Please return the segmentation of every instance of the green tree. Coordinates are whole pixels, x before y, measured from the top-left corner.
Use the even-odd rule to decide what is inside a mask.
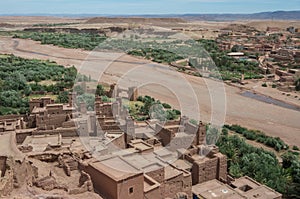
[[[69,98],[68,95],[69,93],[66,91],[62,91],[64,92],[60,92],[57,98],[57,102],[60,103],[68,103]]]
[[[100,85],[97,85],[96,91],[95,95],[96,93],[96,96],[104,96],[105,95],[105,91],[102,85],[98,84]]]
[[[300,78],[298,78],[295,82],[296,90],[299,91],[300,91]]]

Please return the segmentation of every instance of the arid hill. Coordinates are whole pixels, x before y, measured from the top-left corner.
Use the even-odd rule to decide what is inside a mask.
[[[96,23],[141,23],[145,24],[154,23],[185,23],[186,21],[182,19],[178,18],[141,18],[137,17],[119,18],[101,17],[94,17],[96,18],[92,18],[86,21],[87,24]]]

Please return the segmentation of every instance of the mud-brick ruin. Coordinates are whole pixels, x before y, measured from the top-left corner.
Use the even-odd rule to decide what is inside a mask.
[[[74,106],[75,93],[71,93],[69,97],[69,104],[56,104],[49,98],[33,99],[30,103],[30,115],[21,115],[0,117],[0,197],[22,199],[31,198],[64,199],[78,198],[113,199],[155,199],[164,198],[175,199],[208,198],[270,198],[279,199],[283,196],[268,187],[261,185],[250,178],[232,179],[227,173],[227,157],[221,154],[216,146],[210,146],[206,144],[206,125],[201,122],[197,125],[190,123],[188,118],[183,115],[179,121],[169,121],[163,124],[157,121],[138,122],[133,119],[123,105],[123,99],[120,94],[126,92],[129,100],[136,100],[138,96],[137,88],[119,89],[112,85],[108,94],[116,93],[114,102],[103,102],[100,97],[96,98],[95,105],[95,111],[87,111],[83,103],[78,107]]]

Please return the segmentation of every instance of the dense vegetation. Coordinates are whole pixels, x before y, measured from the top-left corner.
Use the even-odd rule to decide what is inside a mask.
[[[16,32],[13,37],[16,38],[26,39],[30,39],[41,42],[41,44],[51,44],[62,47],[67,48],[81,48],[87,50],[92,50],[96,47],[107,38],[96,34],[90,34],[82,33],[78,34],[72,33],[59,33],[37,32],[28,32],[22,31],[24,32]]]
[[[171,52],[162,49],[158,49],[146,48],[145,49],[141,49],[129,51],[128,54],[131,55],[143,57],[147,59],[151,60],[158,63],[170,63],[184,58],[180,56],[175,53]]]
[[[33,27],[50,27],[61,26],[74,25],[81,24],[79,23],[73,22],[75,23],[48,23],[34,24]]]
[[[0,55],[0,115],[13,114],[24,114],[28,112],[29,103],[28,103],[30,94],[35,91],[41,91],[50,92],[55,95],[60,95],[63,90],[72,88],[77,74],[77,70],[74,67],[66,68],[53,62],[36,60],[34,59],[26,59],[14,56],[15,55]],[[58,99],[64,99],[59,97]]]
[[[229,174],[235,177],[239,177],[247,175],[253,178],[259,182],[265,184],[281,193],[283,193],[286,198],[300,198],[300,162],[298,153],[287,152],[282,156],[283,160],[282,166],[278,161],[274,153],[265,150],[261,148],[257,148],[246,143],[245,140],[236,135],[230,136],[225,133],[218,139],[217,145],[220,149],[220,151],[228,157],[228,166]]]
[[[204,66],[209,68],[213,72],[211,76],[225,80],[237,80],[241,78],[241,74],[245,74],[245,79],[254,79],[263,78],[257,62],[236,59],[228,56],[226,51],[221,51],[215,40],[206,40],[202,39],[197,41],[191,40],[163,40],[163,42],[152,41],[146,39],[143,41],[139,39],[128,38],[118,39],[111,39],[107,41],[105,37],[95,34],[85,34],[63,33],[51,33],[29,32],[22,31],[14,33],[14,38],[31,39],[37,41],[41,41],[42,44],[51,44],[67,48],[80,48],[88,50],[92,50],[98,46],[102,49],[116,50],[120,50],[129,54],[142,57],[158,63],[169,63],[186,58],[192,58],[196,57],[202,59],[201,63],[198,63],[199,67],[194,65],[194,67],[201,69]]]
[[[241,78],[241,74],[245,74],[245,79],[257,79],[262,78],[261,72],[258,66],[258,63],[244,60],[238,60],[234,58],[227,56],[228,52],[220,50],[215,40],[206,40],[202,39],[202,40],[197,41],[202,44],[205,49],[209,54],[213,60],[217,67],[221,75],[223,80],[230,80],[239,79]]]
[[[230,126],[231,125],[225,125],[225,132],[227,128],[228,129],[234,132],[244,136],[246,139],[253,140],[257,142],[261,143],[267,146],[275,149],[277,151],[286,150],[290,147],[279,138],[277,136],[276,138],[268,136],[262,132],[256,130],[250,130],[246,128],[242,127],[238,125],[234,125]]]
[[[151,118],[153,119],[157,119],[161,121],[173,120],[178,119],[181,114],[180,110],[172,109],[172,108],[169,104],[165,103],[161,103],[159,100],[155,100],[155,99],[149,96],[143,96],[145,97],[140,96],[139,98],[138,96],[138,102],[136,103],[130,104],[132,105],[128,107],[130,115],[136,119],[136,120],[141,121],[147,120]]]

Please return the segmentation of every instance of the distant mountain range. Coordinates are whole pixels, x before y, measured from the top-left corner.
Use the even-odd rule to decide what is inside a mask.
[[[132,17],[155,18],[181,18],[187,20],[196,20],[219,21],[224,21],[247,20],[300,20],[300,10],[295,11],[282,11],[268,12],[264,12],[249,14],[181,14],[175,14],[153,15],[115,15],[93,14],[0,14],[0,16],[43,16],[64,17],[68,17],[79,18],[84,17],[88,18],[95,17],[113,17],[111,18],[118,17],[118,18],[125,17],[123,18]]]
[[[181,16],[184,18],[190,20],[202,20],[217,21],[221,21],[242,20],[300,20],[300,11],[276,11],[274,12],[263,12],[251,14],[188,14]]]

